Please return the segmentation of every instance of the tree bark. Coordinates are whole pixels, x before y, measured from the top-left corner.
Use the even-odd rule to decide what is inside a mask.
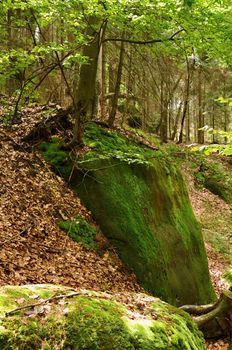
[[[182,143],[183,142],[183,138],[184,124],[185,122],[188,109],[189,100],[190,90],[191,77],[190,76],[190,65],[188,59],[188,57],[186,57],[187,76],[186,78],[185,85],[185,98],[183,108],[183,112],[181,121],[181,125],[179,138],[178,143]]]
[[[203,106],[202,103],[202,71],[201,67],[199,67],[198,76],[198,132],[197,134],[198,138],[198,142],[199,144],[203,144],[204,142],[204,131],[199,129],[203,128],[204,124]]]
[[[89,25],[86,31],[86,36],[93,38],[91,42],[85,46],[84,46],[82,54],[89,59],[88,60],[87,64],[82,64],[80,69],[80,73],[78,86],[76,91],[74,94],[74,112],[75,122],[73,132],[73,140],[71,141],[71,145],[83,145],[84,124],[89,113],[93,112],[93,106],[95,102],[97,65],[98,65],[98,57],[102,39],[104,32],[100,31],[98,33],[94,27],[98,24],[98,19],[95,17],[91,17],[89,20]]]
[[[161,142],[165,143],[167,142],[168,134],[168,101],[167,90],[167,86],[162,79],[161,86],[161,117],[160,132]]]
[[[117,76],[114,92],[114,95],[112,101],[112,107],[109,116],[108,122],[108,126],[112,128],[114,124],[115,120],[118,103],[118,100],[120,91],[120,87],[122,75],[123,68],[124,54],[124,48],[125,44],[124,41],[122,41],[120,47],[120,54],[118,67]],[[124,34],[123,32],[123,36],[124,38]]]
[[[181,114],[182,106],[183,102],[181,101],[179,105],[178,110],[176,115],[174,124],[173,131],[171,135],[171,140],[174,141],[177,133],[179,122]]]
[[[222,337],[231,337],[232,333],[232,291],[224,291],[218,300],[215,304],[209,305],[197,306],[191,305],[180,307],[185,311],[193,315],[198,315],[194,320],[204,335],[208,339]]]

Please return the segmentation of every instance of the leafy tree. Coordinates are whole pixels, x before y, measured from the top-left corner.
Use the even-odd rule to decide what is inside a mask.
[[[10,80],[18,81],[15,92],[17,96],[15,115],[16,115],[22,99],[27,100],[35,90],[42,86],[52,72],[58,74],[72,101],[75,121],[73,143],[83,144],[83,128],[85,120],[93,115],[96,94],[95,85],[100,47],[104,44],[123,42],[132,45],[148,46],[148,52],[152,54],[155,44],[158,52],[167,52],[173,58],[178,50],[180,59],[188,64],[190,56],[194,53],[195,57],[204,57],[204,61],[216,60],[226,65],[231,61],[232,47],[232,28],[231,23],[232,17],[231,4],[229,0],[214,1],[204,0],[187,0],[177,2],[173,0],[163,2],[147,0],[140,1],[136,0],[107,0],[103,1],[97,0],[30,0],[26,2],[21,0],[2,0],[0,14],[0,36],[1,40],[0,63],[1,72],[0,77],[1,86],[8,85]],[[191,92],[186,84],[187,97],[183,105],[185,109],[182,116],[182,134],[188,106],[187,102]],[[167,120],[165,111],[161,120],[163,138],[167,139]],[[164,81],[165,93],[168,83]],[[169,103],[167,98],[165,104]]]

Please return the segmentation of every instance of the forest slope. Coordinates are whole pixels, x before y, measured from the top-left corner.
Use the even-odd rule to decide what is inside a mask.
[[[52,172],[50,168],[44,161],[38,152],[31,152],[24,144],[20,143],[21,136],[41,117],[40,112],[34,115],[34,119],[30,118],[30,126],[26,117],[33,112],[28,109],[21,125],[15,125],[10,129],[4,126],[0,127],[0,141],[1,155],[0,159],[1,173],[1,200],[0,221],[1,235],[0,244],[1,248],[0,257],[0,284],[51,283],[58,283],[77,288],[91,289],[125,294],[131,291],[142,291],[134,275],[129,273],[120,261],[114,251],[102,236],[98,235],[101,249],[99,251],[91,250],[73,241],[57,227],[57,222],[65,217],[71,219],[79,212],[85,219],[90,219],[90,215],[64,181]],[[217,210],[217,216],[223,215],[229,218],[232,210],[216,196],[210,194],[206,191],[197,191],[190,185],[190,193],[195,212],[200,220],[204,214],[206,202]],[[226,287],[221,280],[221,274],[227,265],[225,261],[208,246],[209,262],[214,281],[218,291]],[[207,214],[215,218],[213,210]]]
[[[91,216],[61,178],[53,173],[37,152],[28,152],[23,148],[17,147],[17,130],[23,131],[23,124],[10,131],[1,127],[0,133],[1,137],[1,155],[0,159],[1,173],[1,196],[0,225],[1,233],[0,244],[1,248],[0,257],[0,284],[49,283],[58,283],[78,288],[85,288],[118,292],[124,290],[137,291],[141,290],[133,274],[128,273],[118,258],[113,249],[96,251],[87,249],[85,246],[78,244],[72,240],[62,231],[58,227],[56,223],[66,217],[71,219],[78,213],[88,220]],[[101,242],[99,246],[107,246],[107,242],[98,233],[98,238]]]

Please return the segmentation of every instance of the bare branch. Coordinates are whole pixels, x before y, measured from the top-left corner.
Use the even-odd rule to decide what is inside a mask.
[[[181,28],[173,34],[168,38],[164,39],[153,39],[145,41],[138,40],[134,40],[121,38],[107,38],[102,41],[105,42],[109,41],[113,42],[125,42],[133,44],[145,45],[149,44],[160,43],[170,41],[174,41],[175,36],[176,36],[180,33],[186,30],[182,28]]]

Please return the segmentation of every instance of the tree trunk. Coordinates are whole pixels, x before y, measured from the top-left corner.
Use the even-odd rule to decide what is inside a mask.
[[[203,128],[204,124],[203,106],[202,103],[202,71],[201,67],[199,67],[198,76],[198,134],[197,132],[198,138],[198,142],[199,144],[203,144],[204,142],[204,131],[199,129]]]
[[[161,85],[161,115],[160,132],[161,142],[166,143],[167,141],[168,133],[167,128],[168,130],[168,100],[167,91],[167,87],[162,78]]]
[[[181,101],[179,105],[175,120],[175,121],[172,134],[171,136],[171,140],[174,141],[177,133],[179,122],[181,114],[182,106],[183,102]]]
[[[83,56],[88,58],[87,64],[82,64],[80,68],[80,73],[78,86],[76,91],[74,94],[74,111],[75,123],[73,133],[73,139],[70,145],[83,145],[84,124],[89,113],[93,112],[93,108],[95,101],[95,94],[96,92],[95,87],[98,61],[98,57],[100,48],[102,37],[105,33],[95,31],[97,30],[94,28],[98,23],[98,19],[95,17],[91,17],[89,20],[89,25],[86,31],[86,36],[93,38],[91,42],[84,47],[82,52]]]
[[[183,109],[183,113],[182,115],[180,133],[178,143],[182,143],[183,141],[183,137],[184,125],[186,117],[188,110],[189,99],[190,89],[190,84],[191,80],[190,75],[190,65],[187,57],[186,59],[187,75],[185,83],[185,97]]]
[[[100,86],[100,96],[99,103],[101,120],[104,121],[106,115],[106,73],[105,68],[106,70],[106,50],[105,43],[102,43],[100,50],[99,61],[99,66],[100,70],[99,74]]]
[[[112,99],[112,105],[111,110],[109,116],[108,122],[108,126],[112,128],[114,124],[115,120],[118,103],[119,94],[120,92],[120,87],[122,75],[123,66],[124,56],[124,48],[125,44],[122,40],[120,47],[120,54],[118,67],[117,76],[114,92],[114,95]],[[124,32],[122,36],[124,39]]]
[[[122,125],[123,125],[126,119],[130,114],[130,109],[134,110],[135,104],[135,99],[131,98],[132,95],[133,97],[133,75],[134,51],[133,45],[130,45],[129,51],[128,54],[128,66],[127,73],[128,75],[126,84],[127,86],[127,98],[125,102],[125,107],[123,113],[122,121]]]

